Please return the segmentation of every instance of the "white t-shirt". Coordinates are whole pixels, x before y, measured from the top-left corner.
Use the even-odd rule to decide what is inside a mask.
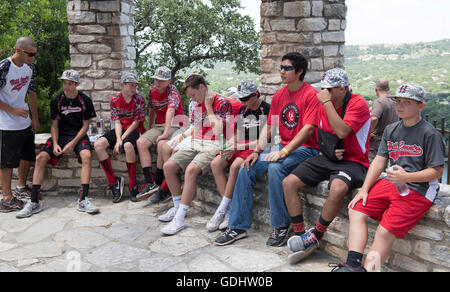
[[[27,103],[25,101],[25,97],[27,93],[35,92],[33,68],[31,65],[25,64],[20,67],[16,66],[12,61],[10,57],[1,61],[0,62],[0,101],[14,108],[23,108],[29,110]],[[0,130],[23,130],[31,126],[31,120],[29,116],[27,118],[19,117],[5,111],[0,111]]]

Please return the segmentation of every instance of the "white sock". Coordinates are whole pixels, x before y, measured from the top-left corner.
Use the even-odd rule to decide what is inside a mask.
[[[189,208],[189,206],[182,204],[180,204],[176,214],[175,217],[179,222],[184,222],[185,217],[187,212]]]
[[[172,198],[174,205],[175,209],[178,209],[179,208],[182,196],[180,195],[178,196],[172,196]]]
[[[222,199],[222,200],[218,208],[219,211],[225,213],[227,212],[230,206],[232,199],[230,199],[224,196]]]

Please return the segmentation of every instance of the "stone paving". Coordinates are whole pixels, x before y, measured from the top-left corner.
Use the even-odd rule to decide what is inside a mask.
[[[205,227],[210,215],[203,216],[198,210],[191,208],[186,219],[188,227],[173,237],[163,236],[160,231],[164,223],[159,222],[157,218],[167,210],[172,204],[149,205],[145,202],[133,203],[124,198],[120,204],[114,204],[107,198],[95,198],[91,201],[101,208],[101,213],[94,216],[78,212],[76,208],[76,195],[45,196],[42,201],[44,208],[42,212],[26,219],[15,219],[16,212],[0,214],[0,272],[9,271],[142,271],[151,272],[161,271],[186,272],[291,272],[329,271],[328,263],[340,261],[319,250],[301,264],[291,265],[286,262],[288,252],[286,247],[270,248],[265,246],[268,233],[250,229],[248,237],[225,247],[214,246],[213,241],[221,232],[208,233]]]

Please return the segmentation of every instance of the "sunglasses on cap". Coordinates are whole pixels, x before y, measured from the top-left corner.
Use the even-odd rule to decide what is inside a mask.
[[[36,56],[36,53],[30,52],[28,52],[24,50],[21,51],[24,52],[28,57],[32,57]]]
[[[280,65],[280,70],[291,71],[295,69],[293,66],[288,66]]]
[[[242,98],[240,98],[238,99],[242,102],[245,102],[249,100],[250,98],[256,95],[256,93],[254,93],[250,95]]]

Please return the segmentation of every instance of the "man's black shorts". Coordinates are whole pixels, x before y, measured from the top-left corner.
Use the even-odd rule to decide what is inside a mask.
[[[336,179],[340,179],[346,183],[351,191],[352,189],[361,187],[364,181],[367,172],[367,168],[361,164],[350,161],[343,161],[335,162],[331,161],[323,155],[318,155],[318,156],[310,158],[302,163],[293,171],[290,173],[296,176],[304,183],[309,186],[316,186],[320,181],[329,180],[331,185],[332,180]]]
[[[136,130],[132,132],[123,140],[122,148],[121,146],[120,153],[124,153],[124,150],[123,146],[127,143],[131,143],[134,147],[136,152],[137,143],[137,139],[138,140],[141,134],[139,131]],[[114,129],[101,136],[108,140],[109,145],[108,149],[109,148],[113,150],[117,141],[115,131]]]
[[[52,138],[49,138],[46,143],[41,149],[41,152],[45,152],[49,154],[51,159],[48,163],[49,164],[53,166],[55,166],[59,160],[63,155],[57,156],[53,153],[54,147],[53,141]],[[88,150],[91,151],[91,145],[89,139],[89,138],[86,134],[84,137],[80,139],[76,146],[75,145],[74,151],[77,156],[79,162],[81,163],[80,152],[84,150]],[[58,143],[62,150],[63,148],[76,137],[74,136],[60,136],[58,140]]]
[[[30,126],[29,128],[22,130],[16,130],[10,131],[4,130],[0,130],[0,168],[16,168],[20,165],[20,160],[31,161],[35,161],[35,156],[36,158],[34,139],[35,139],[35,135]]]

